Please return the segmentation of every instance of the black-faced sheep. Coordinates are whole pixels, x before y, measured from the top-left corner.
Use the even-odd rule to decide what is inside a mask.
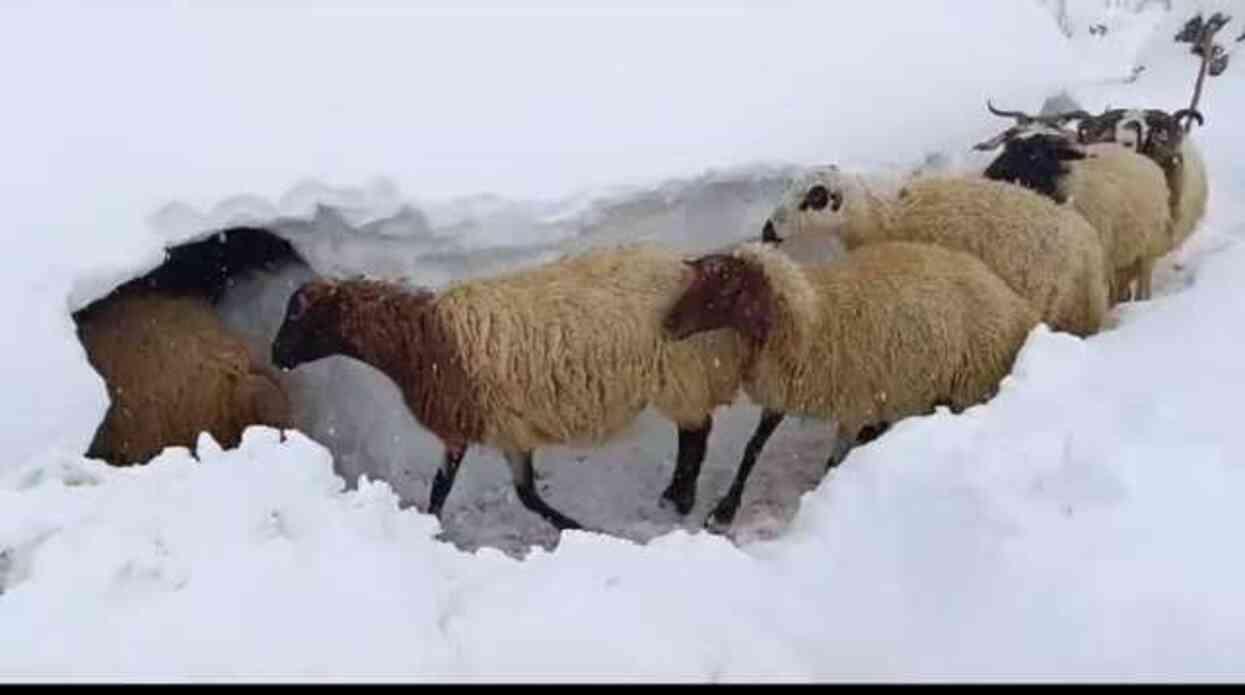
[[[883,241],[912,241],[932,243],[975,255],[1035,308],[1053,329],[1084,336],[1097,332],[1108,311],[1109,266],[1095,230],[1079,214],[1020,186],[977,178],[946,176],[921,177],[901,185],[887,178],[872,180],[843,173],[835,165],[812,170],[791,185],[762,229],[762,240],[777,243],[803,232],[839,238],[848,250]]]
[[[260,424],[281,428],[288,426],[289,402],[278,380],[248,350],[243,341],[227,329],[205,297],[172,295],[133,287],[79,313],[79,334],[89,361],[105,380],[111,403],[86,454],[120,466],[144,462],[168,446],[184,446],[193,449],[200,432],[207,431],[224,447],[236,447],[246,426]]]
[[[1067,124],[1074,120],[1078,120],[1091,117],[1089,113],[1081,109],[1060,112],[1046,113],[1033,116],[1017,110],[1010,111],[997,109],[987,100],[987,109],[996,116],[1013,118],[1017,123],[996,136],[974,146],[975,150],[988,151],[993,150],[1008,142],[1019,138],[1042,134],[1059,136],[1071,132],[1066,129]]]
[[[685,514],[694,504],[695,486],[715,408],[735,400],[744,348],[736,335],[724,329],[678,344],[664,336],[660,322],[690,278],[681,256],[650,244],[593,251],[516,273],[461,283],[438,293],[370,280],[312,281],[291,295],[284,321],[272,346],[273,363],[285,369],[333,355],[346,355],[376,367],[397,383],[413,416],[444,443],[445,455],[431,488],[429,512],[439,515],[468,445],[483,444],[504,452],[521,502],[562,530],[581,525],[547,505],[536,492],[532,463],[533,451],[543,446],[600,442],[621,431],[649,404],[679,426],[679,448],[674,477],[662,497]]]
[[[1195,120],[1200,124],[1205,123],[1202,115],[1194,109],[1181,109],[1171,114],[1159,109],[1111,109],[1097,116],[1082,120],[1078,128],[1078,140],[1083,143],[1116,142],[1134,149],[1152,160],[1164,171],[1169,189],[1172,220],[1171,242],[1167,250],[1178,248],[1193,232],[1205,214],[1209,192],[1207,174],[1200,150],[1179,123],[1185,119]]]
[[[695,279],[664,321],[670,335],[679,339],[726,326],[743,336],[751,349],[743,388],[763,410],[761,421],[748,445],[730,490],[714,509],[708,523],[719,530],[731,525],[751,470],[766,441],[786,414],[837,419],[836,446],[828,465],[836,465],[851,447],[904,417],[932,412],[937,405],[948,405],[957,411],[989,398],[1005,375],[1039,315],[976,257],[930,244],[891,242],[865,246],[829,263],[799,266],[785,254],[762,244],[747,244],[731,254],[708,255],[691,262]]]
[[[1170,247],[1172,225],[1167,182],[1163,171],[1152,161],[1123,146],[1114,143],[1078,144],[1072,131],[1058,133],[1022,131],[1004,139],[1003,152],[983,171],[984,178],[1017,184],[1038,192],[1061,204],[1066,202],[1094,227],[1110,264],[1111,297],[1116,300],[1149,298],[1153,265]],[[1137,287],[1135,296],[1129,288],[1135,279]]]

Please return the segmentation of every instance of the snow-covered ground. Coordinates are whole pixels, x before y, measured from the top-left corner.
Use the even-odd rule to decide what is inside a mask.
[[[1239,680],[1245,676],[1245,565],[1231,549],[1232,530],[1245,526],[1245,445],[1232,402],[1245,381],[1245,244],[1245,142],[1231,127],[1245,117],[1245,74],[1237,64],[1207,84],[1199,140],[1211,174],[1211,206],[1201,230],[1159,268],[1154,301],[1117,308],[1112,328],[1086,341],[1036,328],[996,399],[955,416],[947,412],[904,421],[821,479],[829,434],[817,422],[784,422],[756,469],[732,540],[697,530],[710,506],[725,490],[757,412],[745,402],[719,413],[694,512],[680,522],[655,504],[672,468],[674,430],[649,413],[624,438],[593,451],[553,450],[537,454],[546,500],[605,533],[556,533],[518,504],[498,455],[473,449],[445,510],[444,526],[421,512],[440,452],[404,409],[393,385],[368,368],[336,357],[289,373],[302,433],[251,428],[239,449],[169,450],[146,466],[120,470],[81,457],[107,400],[75,337],[70,312],[159,263],[161,246],[238,223],[263,224],[291,240],[318,273],[366,272],[435,286],[597,245],[645,237],[700,251],[752,236],[793,168],[825,160],[869,168],[918,166],[933,152],[958,162],[970,145],[1000,126],[983,101],[1032,108],[1062,88],[1093,110],[1111,104],[1186,105],[1197,63],[1171,36],[1195,4],[1175,1],[1177,12],[1109,13],[1111,34],[1065,38],[1038,3],[936,2],[610,9],[133,10],[0,9],[0,78],[8,88],[5,194],[12,261],[0,277],[0,316],[12,317],[0,345],[6,394],[0,486],[0,680],[978,680]],[[310,269],[244,277],[225,300],[225,318],[262,346],[272,335],[289,291]],[[1223,33],[1238,35],[1245,5],[1217,1],[1238,18]],[[1135,83],[1120,82],[1139,61],[1147,67]]]

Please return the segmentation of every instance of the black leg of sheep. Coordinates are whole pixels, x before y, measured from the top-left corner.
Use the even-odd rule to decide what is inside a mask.
[[[708,417],[702,427],[695,429],[678,428],[677,462],[671,481],[661,496],[662,507],[672,506],[681,515],[689,514],[695,503],[697,482],[706,452],[707,442],[713,423],[712,417]]]
[[[827,461],[826,466],[827,471],[839,465],[853,448],[870,442],[878,438],[889,429],[890,423],[884,422],[876,425],[866,426],[859,431],[854,438],[843,437],[841,431],[837,437],[830,456]]]
[[[461,462],[466,452],[466,447],[447,447],[445,451],[442,466],[436,473],[431,488],[430,494],[429,513],[439,518],[442,507],[452,487]]]
[[[746,446],[742,461],[729,491],[719,502],[706,521],[706,528],[715,533],[723,533],[730,528],[741,501],[744,486],[765,444],[784,418],[785,413],[763,409],[760,421],[754,433]]]
[[[559,530],[574,529],[582,529],[582,525],[557,511],[546,504],[536,491],[532,452],[506,452],[505,457],[511,469],[516,492],[520,500],[524,506],[542,516]]]

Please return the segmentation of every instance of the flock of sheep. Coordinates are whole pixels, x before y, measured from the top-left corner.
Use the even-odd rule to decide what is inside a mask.
[[[956,412],[991,397],[1036,323],[1085,337],[1100,330],[1112,303],[1150,298],[1153,264],[1187,238],[1206,211],[1207,179],[1202,160],[1181,121],[1203,118],[1194,110],[1115,109],[1093,116],[1083,110],[1040,116],[994,110],[1016,124],[977,148],[1002,151],[982,173],[910,174],[898,180],[872,179],[831,166],[812,170],[791,184],[755,239],[726,252],[691,258],[656,243],[596,249],[517,272],[455,284],[439,292],[368,279],[312,280],[293,292],[269,355],[255,355],[216,318],[204,293],[143,285],[114,294],[112,310],[94,309],[79,317],[80,333],[91,363],[106,379],[112,404],[88,453],[119,465],[141,462],[169,444],[192,445],[201,430],[232,446],[248,424],[288,425],[290,401],[266,363],[285,370],[335,354],[373,365],[397,384],[412,415],[444,444],[444,456],[431,487],[428,511],[439,515],[470,445],[500,449],[510,466],[519,500],[559,529],[582,527],[541,499],[534,484],[533,454],[543,446],[605,442],[650,406],[674,423],[678,430],[676,468],[660,502],[684,515],[692,509],[716,409],[745,394],[763,410],[731,486],[705,522],[712,531],[730,528],[751,471],[769,438],[787,414],[833,421],[837,428],[828,468],[902,418],[949,407]],[[781,242],[804,233],[836,238],[848,252],[826,263],[797,263],[781,250]],[[173,363],[191,361],[196,374],[173,380]]]

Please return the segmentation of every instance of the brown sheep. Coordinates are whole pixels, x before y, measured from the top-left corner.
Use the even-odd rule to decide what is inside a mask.
[[[246,426],[258,424],[281,428],[289,426],[289,401],[277,378],[254,359],[242,340],[226,328],[207,299],[193,296],[172,296],[160,291],[132,288],[109,297],[79,314],[79,334],[89,361],[105,380],[111,403],[86,454],[119,466],[146,462],[167,446],[185,446],[193,450],[200,432],[208,432],[224,447],[236,447]]]
[[[291,295],[284,321],[272,347],[273,363],[287,369],[335,354],[347,355],[379,369],[397,383],[413,416],[445,444],[444,458],[431,486],[429,512],[439,516],[468,445],[481,444],[504,452],[520,502],[562,530],[581,525],[545,504],[534,487],[533,451],[546,445],[599,443],[619,433],[650,404],[678,426],[678,454],[674,477],[662,497],[681,513],[690,511],[715,407],[733,402],[738,391],[743,344],[731,331],[710,332],[691,342],[672,342],[661,331],[661,321],[690,278],[681,256],[654,245],[635,245],[594,251],[502,276],[465,282],[439,292],[370,280],[312,281]]]
[[[726,326],[741,334],[752,348],[743,389],[763,410],[760,424],[748,444],[731,489],[707,520],[712,530],[723,530],[731,524],[753,465],[770,435],[787,414],[837,420],[836,444],[828,465],[837,465],[852,446],[867,440],[901,418],[930,412],[942,403],[957,411],[990,397],[1009,370],[1028,334],[1040,319],[1032,307],[974,256],[926,243],[884,242],[865,246],[829,263],[799,266],[783,253],[761,244],[747,244],[732,254],[710,254],[691,262],[696,277],[667,317],[665,326],[672,338],[685,338]]]

